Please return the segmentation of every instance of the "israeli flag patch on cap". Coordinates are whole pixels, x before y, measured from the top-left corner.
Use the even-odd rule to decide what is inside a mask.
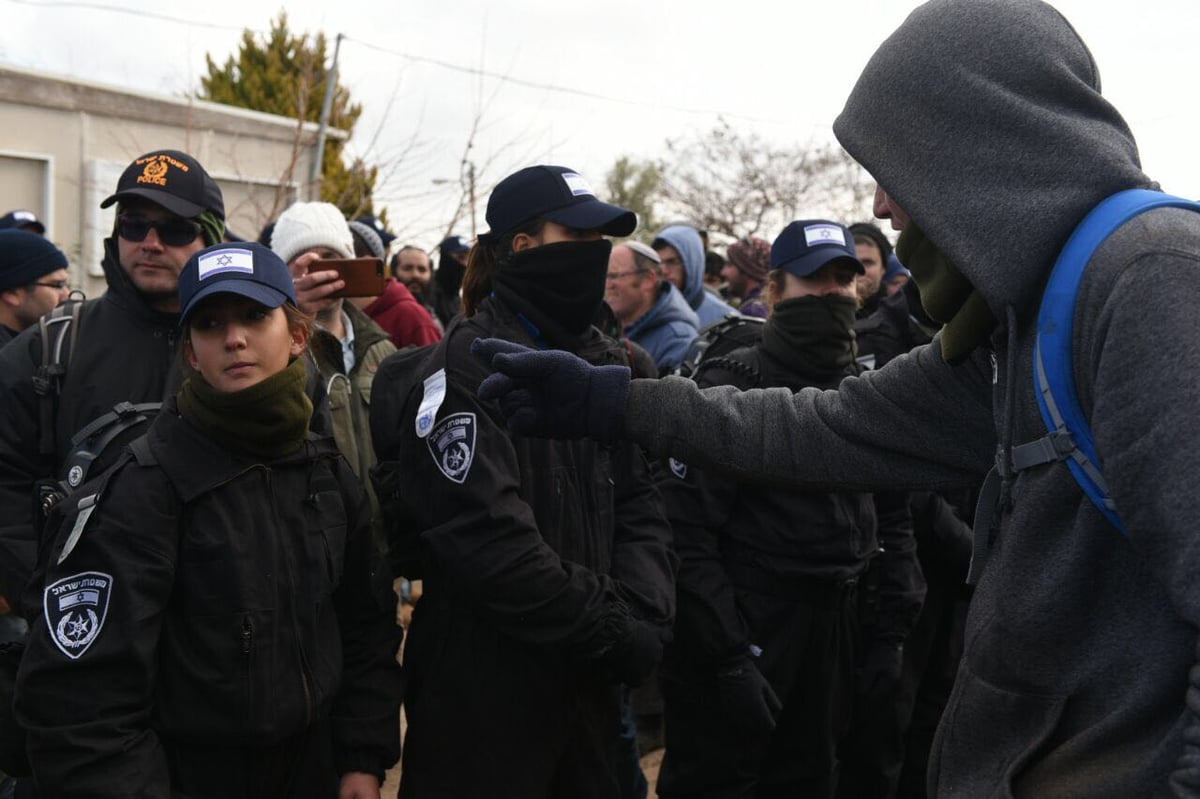
[[[254,273],[254,260],[253,253],[247,249],[224,248],[216,252],[202,256],[198,259],[198,279],[202,281],[217,274],[231,272]]]
[[[44,610],[48,631],[59,650],[72,659],[77,659],[84,654],[97,639],[105,621],[114,578],[105,573],[88,571],[63,578],[46,587],[44,591]]]
[[[563,172],[561,176],[568,188],[574,196],[594,196],[594,193],[586,179],[577,173],[571,172]]]
[[[810,247],[823,244],[831,244],[846,245],[846,240],[842,229],[836,225],[824,224],[817,224],[804,227],[806,245]]]

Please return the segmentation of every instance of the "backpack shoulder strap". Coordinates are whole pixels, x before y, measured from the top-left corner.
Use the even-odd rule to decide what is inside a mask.
[[[1119,227],[1134,217],[1153,208],[1176,207],[1200,211],[1200,203],[1155,191],[1136,189],[1117,193],[1102,202],[1088,214],[1071,235],[1055,263],[1040,306],[1034,355],[1035,391],[1042,417],[1049,432],[1046,437],[1013,449],[1013,467],[1018,470],[1042,463],[1065,460],[1076,480],[1089,498],[1118,530],[1127,535],[1102,474],[1090,426],[1080,404],[1074,378],[1072,348],[1075,303],[1084,271],[1096,249]]]
[[[42,352],[41,363],[35,371],[33,380],[35,392],[39,398],[39,423],[40,427],[39,452],[43,455],[54,454],[56,447],[56,403],[69,360],[77,342],[83,300],[71,299],[41,317],[38,323]],[[69,340],[69,346],[64,350],[64,342]]]

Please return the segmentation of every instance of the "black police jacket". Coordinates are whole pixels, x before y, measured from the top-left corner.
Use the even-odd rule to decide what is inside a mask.
[[[6,596],[14,607],[30,577],[37,548],[34,485],[38,480],[57,477],[74,435],[90,423],[113,410],[118,403],[160,403],[176,394],[181,383],[178,314],[153,310],[119,263],[114,239],[105,240],[104,272],[109,289],[100,297],[83,303],[79,319],[80,331],[53,406],[54,453],[40,453],[43,405],[35,388],[35,375],[42,362],[42,343],[38,325],[31,326],[0,350],[0,595]],[[310,373],[308,394],[314,401],[313,431],[325,432],[330,429],[324,391],[314,372]],[[133,428],[101,453],[89,476],[96,476],[117,459],[123,444],[145,432],[145,425]]]
[[[398,714],[401,686],[395,655],[400,640],[389,576],[371,536],[369,507],[364,491],[330,440],[309,439],[298,453],[265,463],[222,450],[168,408],[153,422],[145,439],[152,462],[129,456],[68,499],[45,559],[43,611],[29,608],[32,626],[17,685],[16,714],[28,733],[28,752],[40,790],[49,796],[138,797],[246,795],[267,770],[298,759],[294,750],[316,725],[331,728],[336,772],[363,771],[380,776],[399,756]]]
[[[29,328],[0,351],[0,591],[15,606],[33,568],[36,546],[33,487],[36,480],[55,476],[76,432],[123,401],[134,403],[161,402],[176,393],[180,380],[177,354],[178,314],[153,311],[119,265],[113,238],[105,242],[104,270],[109,289],[102,297],[84,302],[80,317],[81,330],[58,398],[54,420],[55,453],[47,455],[39,452],[42,429],[42,406],[33,381],[42,360],[42,343],[37,324]],[[109,455],[109,465],[120,448],[116,446]]]
[[[404,406],[399,420],[372,420],[381,470],[404,476],[392,489],[379,491],[392,548],[406,564],[405,576],[425,579],[421,603],[447,601],[462,605],[502,635],[587,661],[604,655],[633,620],[667,633],[674,613],[673,556],[668,525],[640,448],[626,442],[608,448],[594,441],[559,441],[510,436],[498,406],[479,400],[476,390],[490,369],[468,351],[475,338],[497,337],[534,347],[538,346],[527,327],[497,298],[488,297],[474,316],[457,318],[412,379],[404,379],[389,367],[406,359],[400,352],[383,363],[373,388],[374,408]],[[627,363],[620,345],[594,329],[577,354],[595,363]],[[439,401],[427,378],[444,369],[444,394]],[[384,440],[379,434],[387,427],[395,432]],[[416,618],[412,636],[420,637]]]
[[[882,557],[879,584],[879,615],[872,620],[873,635],[898,642],[908,634],[919,612],[925,587],[917,559],[906,494],[875,494],[846,491],[802,491],[761,484],[739,483],[670,458],[661,471],[659,482],[674,531],[680,561],[675,648],[698,662],[718,663],[731,656],[744,653],[752,641],[736,607],[735,589],[744,588],[787,600],[819,593],[822,585],[835,592],[839,583],[859,578],[875,557]],[[742,389],[783,386],[795,391],[805,387],[834,388],[846,375],[804,375],[755,346],[742,348],[702,366],[695,379],[703,386],[733,385]]]

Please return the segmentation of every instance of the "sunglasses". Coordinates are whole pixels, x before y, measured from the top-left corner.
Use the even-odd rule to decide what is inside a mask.
[[[118,219],[117,232],[120,237],[130,242],[141,243],[153,228],[156,232],[163,245],[177,247],[191,244],[201,233],[201,226],[192,221],[178,218],[162,221],[153,221],[139,216],[123,215]]]

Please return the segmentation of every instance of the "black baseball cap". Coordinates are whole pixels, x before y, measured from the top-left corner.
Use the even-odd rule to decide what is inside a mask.
[[[270,308],[277,308],[287,301],[296,302],[293,281],[287,266],[271,249],[255,242],[218,243],[200,250],[189,258],[180,274],[179,285],[181,311],[180,326],[184,326],[189,315],[198,302],[213,294],[230,293],[241,295]]]
[[[33,212],[22,209],[11,211],[0,217],[0,229],[23,229],[41,235],[45,235],[45,227]]]
[[[199,162],[188,154],[175,150],[157,150],[138,157],[125,170],[118,181],[117,190],[100,204],[100,208],[107,208],[117,202],[137,198],[149,200],[184,218],[193,219],[210,210],[224,221],[225,213],[221,191]]]
[[[395,240],[396,235],[387,230],[386,226],[378,217],[371,215],[363,215],[353,221],[369,226],[380,238],[385,249]]]
[[[490,231],[482,237],[494,240],[510,232],[523,223],[539,217],[579,230],[597,230],[606,236],[629,236],[637,226],[637,214],[627,209],[600,201],[584,178],[573,170],[562,166],[538,165],[523,169],[507,177],[496,186],[488,201],[486,216]]]
[[[797,277],[808,277],[827,264],[834,261],[844,261],[860,274],[864,274],[865,270],[857,257],[853,234],[844,226],[830,220],[794,220],[779,235],[772,244],[770,261],[772,269],[784,269]]]

